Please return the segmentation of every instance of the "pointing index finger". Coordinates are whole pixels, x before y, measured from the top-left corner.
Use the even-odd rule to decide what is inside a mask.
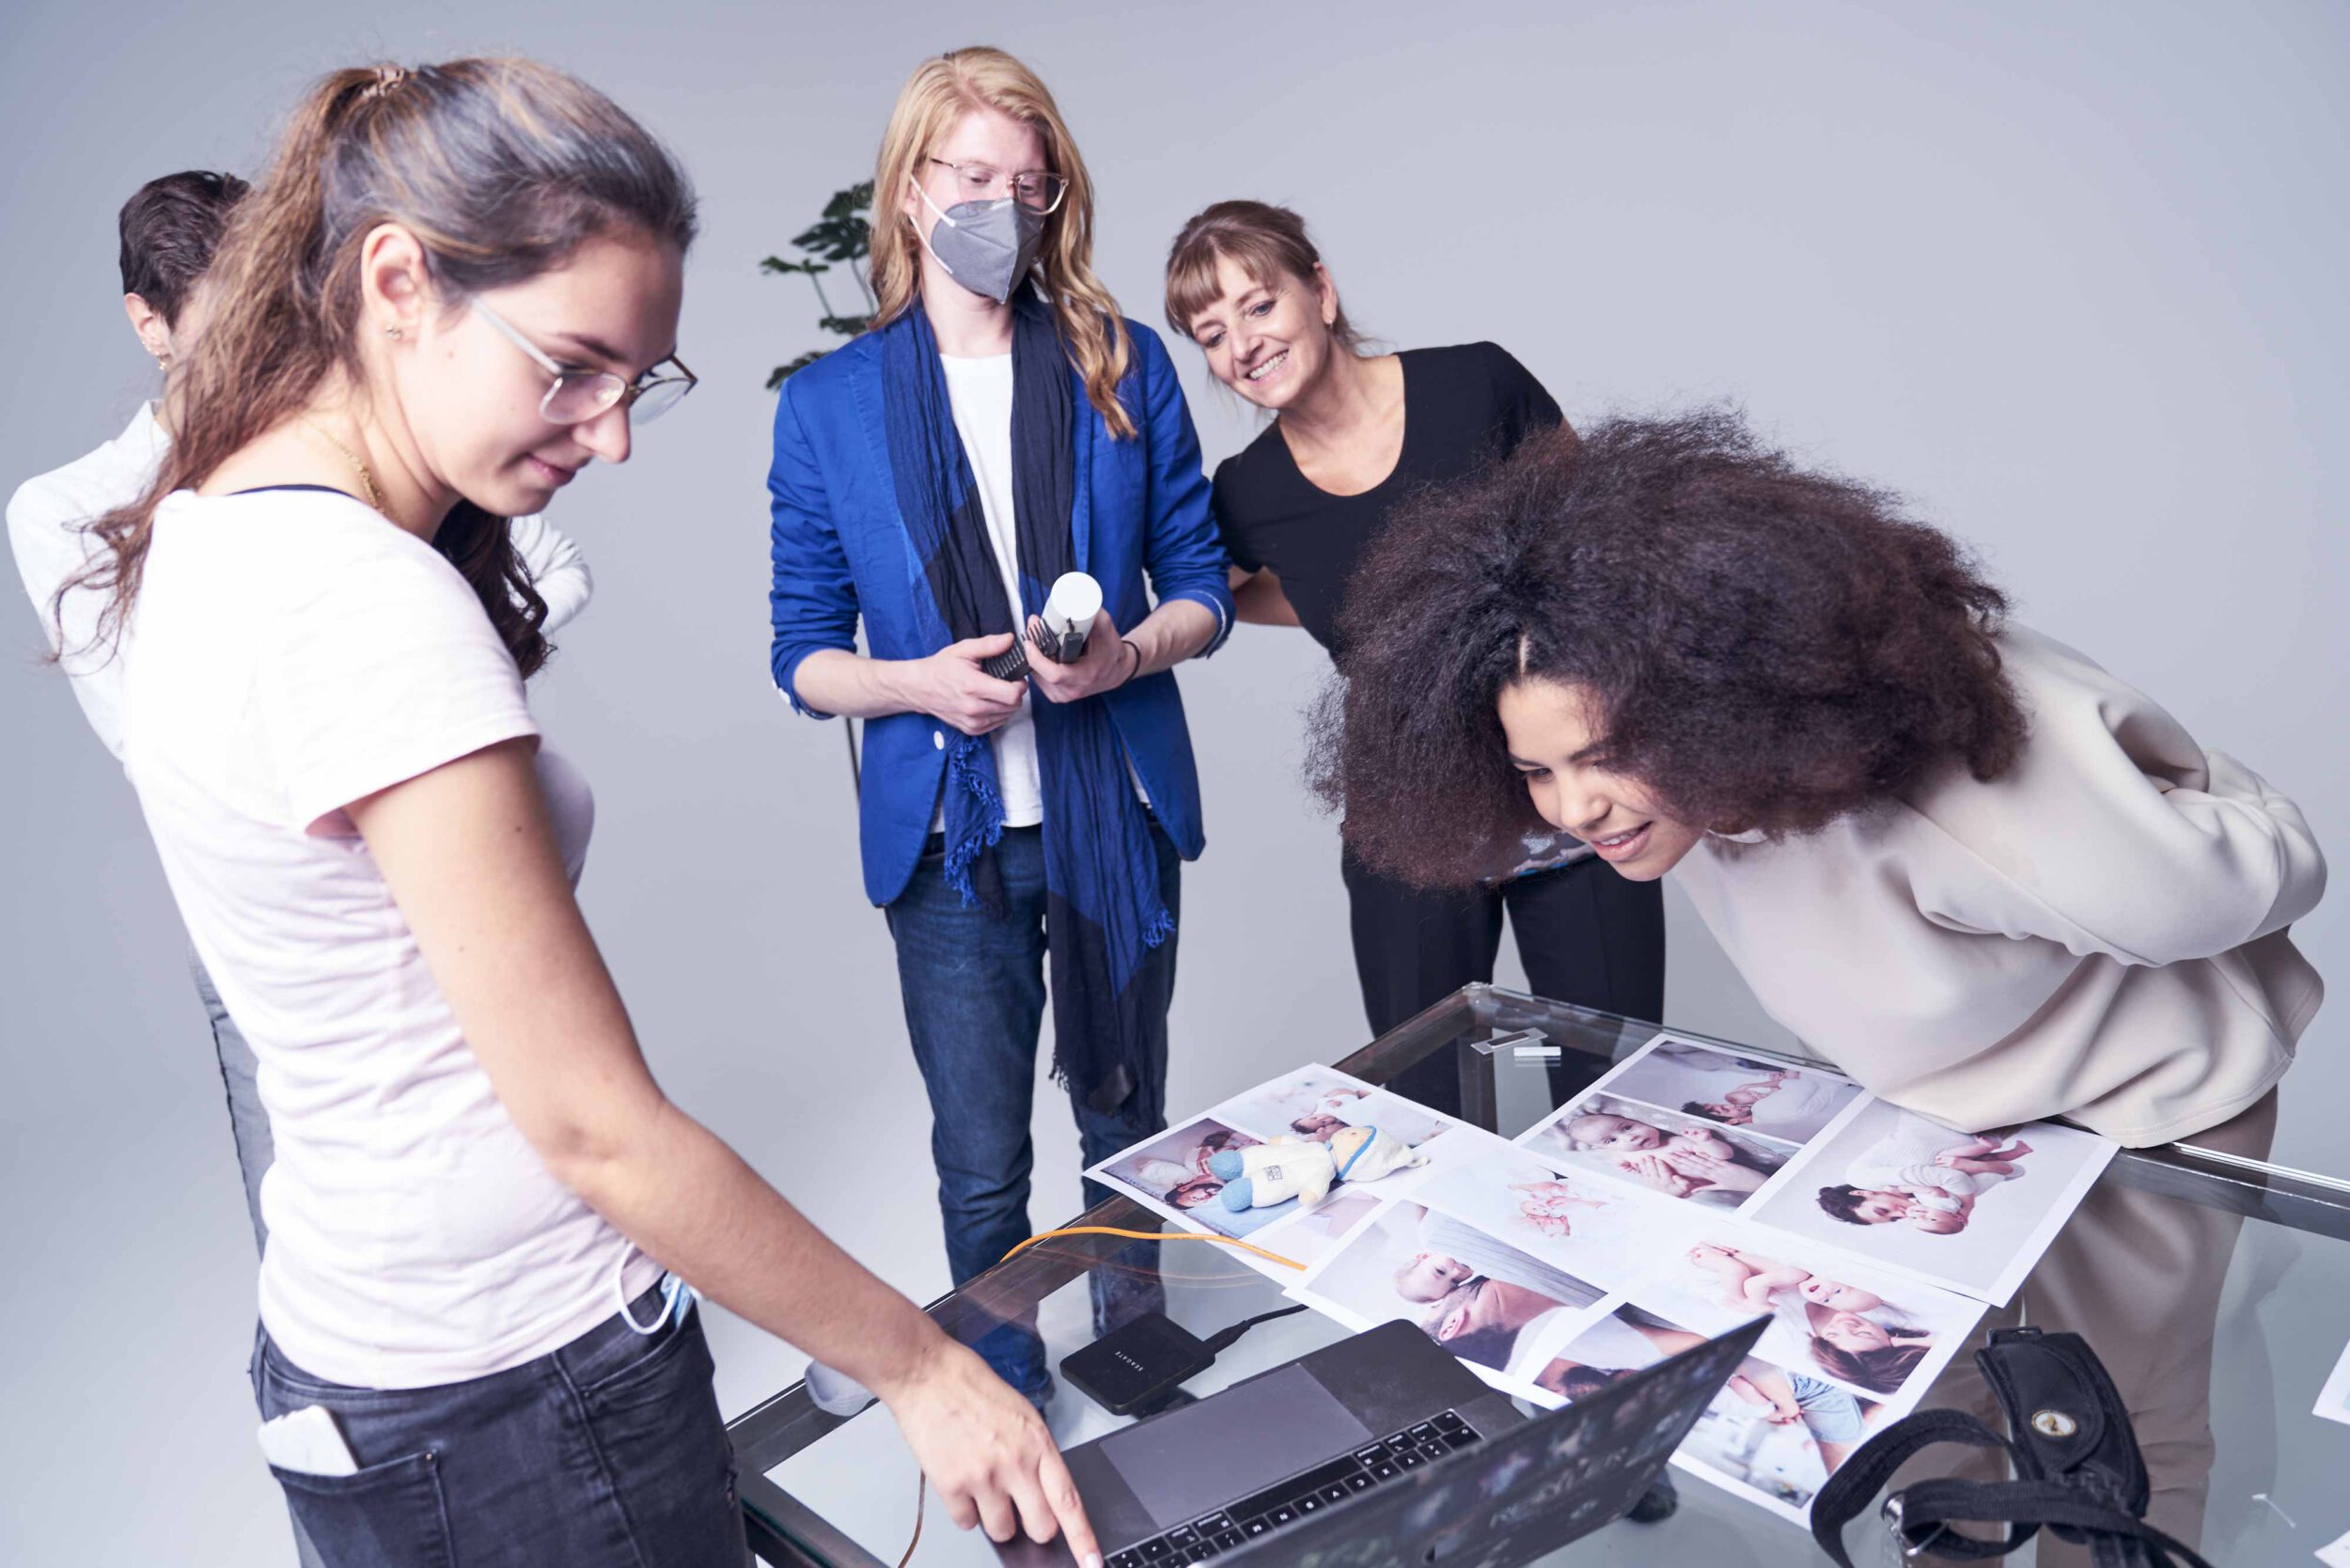
[[[1045,1497],[1060,1528],[1069,1550],[1082,1568],[1102,1568],[1102,1554],[1069,1470],[1058,1450],[1048,1447],[1039,1462],[1039,1473]]]

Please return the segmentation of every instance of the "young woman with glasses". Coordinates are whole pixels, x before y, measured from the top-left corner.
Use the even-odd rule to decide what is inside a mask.
[[[1543,387],[1508,352],[1492,343],[1368,353],[1300,217],[1289,209],[1246,199],[1211,205],[1186,223],[1171,247],[1167,269],[1167,321],[1199,348],[1216,380],[1272,416],[1259,437],[1215,471],[1213,506],[1230,557],[1241,619],[1300,628],[1336,653],[1340,608],[1355,564],[1404,497],[1508,454],[1528,433],[1561,425],[1560,410]],[[1371,1027],[1382,1034],[1466,982],[1492,980],[1506,909],[1532,988],[1544,996],[1649,1019],[1660,1018],[1664,1000],[1664,919],[1658,890],[1620,878],[1572,840],[1512,836],[1491,848],[1487,874],[1467,890],[1419,891],[1344,856],[1355,961]],[[1457,1086],[1438,1075],[1403,1087],[1440,1105],[1457,1099]]]
[[[592,463],[628,458],[633,430],[692,387],[674,349],[694,197],[669,154],[601,93],[527,60],[337,71],[298,106],[269,175],[233,217],[212,274],[212,317],[187,363],[179,433],[143,495],[92,525],[101,559],[80,585],[110,595],[100,635],[122,639],[125,760],[194,943],[257,1052],[278,1156],[261,1191],[268,1227],[253,1373],[267,1454],[323,1563],[739,1564],[743,1549],[729,1454],[688,1281],[878,1390],[958,1519],[1043,1535],[1065,1524],[1081,1556],[1092,1550],[1067,1476],[1034,1414],[918,1310],[845,1256],[655,1085],[572,895],[592,810],[582,778],[540,745],[521,684],[545,646],[514,604],[507,517],[538,510]]]
[[[798,713],[867,719],[860,798],[864,891],[887,915],[915,1056],[928,1089],[949,1263],[960,1284],[1026,1238],[1035,1053],[1049,996],[1056,1074],[1068,1088],[1088,1164],[1162,1128],[1181,866],[1204,845],[1197,775],[1172,666],[1216,646],[1232,611],[1196,439],[1173,368],[1154,334],[1123,319],[1090,268],[1093,190],[1070,132],[1042,83],[1001,51],[973,47],[926,61],[904,85],[884,136],[876,174],[872,330],[785,382],[776,410],[772,474],[772,677]],[[1088,572],[1103,595],[1081,657],[1063,664],[1022,635],[1062,574]],[[1006,1380],[1041,1403],[1051,1388],[1040,1341],[1014,1325],[981,1346]],[[1114,1270],[1095,1273],[1097,1326],[1122,1313]]]

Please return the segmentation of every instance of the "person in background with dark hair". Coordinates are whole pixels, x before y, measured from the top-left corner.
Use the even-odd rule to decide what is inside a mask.
[[[88,565],[83,525],[134,499],[151,479],[172,435],[171,399],[141,403],[124,432],[72,463],[22,483],[6,508],[9,540],[21,578],[85,715],[109,753],[122,758],[119,711],[123,663],[89,651],[103,597],[84,589],[58,599],[70,579]],[[168,383],[172,367],[196,339],[210,304],[202,282],[234,208],[250,187],[236,175],[189,169],[149,180],[120,209],[118,259],[125,309],[136,336]],[[190,968],[214,1040],[250,1221],[258,1247],[267,1241],[258,1191],[274,1155],[270,1128],[254,1083],[255,1057],[193,950]],[[551,633],[584,611],[593,590],[587,562],[575,544],[540,514],[510,519],[509,533],[542,614],[541,630]]]
[[[1343,677],[1319,715],[1315,770],[1357,854],[1388,873],[1437,886],[1473,878],[1486,839],[1533,817],[1589,840],[1623,875],[1651,881],[1672,871],[1765,1008],[1818,1053],[1892,1102],[1966,1132],[2064,1116],[2130,1146],[2180,1138],[2241,1158],[2266,1155],[2282,1076],[2324,992],[2288,931],[2322,896],[2326,864],[2293,801],[2231,756],[2205,748],[2154,701],[2064,644],[2005,619],[2006,600],[1948,536],[1907,518],[1893,496],[1769,450],[1732,414],[1698,413],[1535,440],[1490,476],[1424,496],[1369,553],[1345,607]],[[2148,1520],[2190,1543],[2198,1537],[2212,1453],[2207,1410],[2214,1320],[2236,1220],[2108,1184],[2092,1192],[2003,1314],[2089,1335],[2127,1402],[2156,1487]],[[1944,1377],[1978,1406],[1984,1393],[1963,1354]]]
[[[93,562],[72,584],[103,597],[96,635],[122,656],[124,759],[182,918],[257,1051],[275,1142],[252,1374],[264,1453],[328,1568],[495,1560],[517,1568],[738,1568],[744,1528],[695,1292],[707,1293],[878,1393],[955,1522],[1048,1540],[1064,1528],[1079,1562],[1101,1563],[1072,1482],[1037,1414],[912,1303],[863,1269],[659,1088],[574,898],[593,813],[586,780],[542,744],[523,684],[548,651],[537,619],[513,603],[520,570],[502,519],[536,510],[595,462],[626,462],[635,431],[696,384],[677,352],[685,255],[697,227],[693,189],[669,151],[606,96],[524,58],[336,71],[294,107],[272,167],[229,227],[208,282],[212,312],[180,375],[177,436],[141,494],[87,525]]]
[[[192,340],[200,321],[189,313],[196,285],[206,270],[234,205],[249,191],[247,182],[232,174],[188,169],[149,181],[124,204],[118,215],[118,262],[127,316],[144,349],[155,357],[159,370],[166,372],[182,345]]]
[[[1342,651],[1340,610],[1355,565],[1402,500],[1423,487],[1453,481],[1512,450],[1530,433],[1563,426],[1558,403],[1509,352],[1490,342],[1372,355],[1347,319],[1332,279],[1296,213],[1263,202],[1232,199],[1207,208],[1183,225],[1167,260],[1166,306],[1169,325],[1199,346],[1215,379],[1274,417],[1252,444],[1216,468],[1213,507],[1230,556],[1241,619],[1301,628],[1333,654]],[[1354,955],[1371,1029],[1381,1035],[1467,982],[1492,980],[1506,909],[1532,990],[1554,999],[1656,1021],[1663,1015],[1665,929],[1660,889],[1618,876],[1572,838],[1512,831],[1489,845],[1479,877],[1463,887],[1418,888],[1343,856]],[[1458,1110],[1458,1087],[1447,1071],[1409,1075],[1393,1088],[1443,1108]]]

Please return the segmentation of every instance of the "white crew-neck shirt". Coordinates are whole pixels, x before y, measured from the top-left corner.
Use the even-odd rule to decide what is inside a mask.
[[[1010,427],[1013,403],[1013,357],[1009,353],[974,358],[941,355],[953,419],[978,485],[992,548],[1017,624],[1026,624],[1019,578]],[[1034,826],[1042,821],[1042,799],[1030,691],[1024,696],[1019,712],[991,734],[1006,827]]]
[[[550,1173],[508,1115],[464,1039],[345,805],[493,744],[536,733],[517,670],[467,584],[437,551],[357,501],[332,492],[284,489],[213,498],[178,492],[159,505],[122,684],[124,760],[194,944],[255,1052],[276,1152],[259,1196],[270,1236],[259,1277],[262,1323],[293,1363],[329,1381],[386,1389],[447,1384],[508,1369],[560,1348],[608,1315],[656,1279],[660,1269]],[[585,854],[593,804],[578,773],[542,748],[538,760],[560,850],[574,879]]]

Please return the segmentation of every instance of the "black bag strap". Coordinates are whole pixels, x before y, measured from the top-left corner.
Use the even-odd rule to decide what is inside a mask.
[[[1942,1443],[1999,1450],[2013,1465],[2017,1479],[1985,1482],[1945,1478],[1918,1482],[1887,1498],[1881,1513],[1906,1560],[1927,1555],[1963,1561],[2000,1557],[2025,1544],[2044,1525],[2067,1540],[2089,1543],[2097,1568],[2212,1568],[2199,1554],[2138,1517],[2149,1496],[2146,1475],[2122,1403],[2093,1354],[2077,1336],[2028,1329],[1998,1330],[1977,1357],[2015,1436],[2001,1436],[1971,1414],[1955,1410],[1923,1410],[1892,1423],[1858,1449],[1821,1489],[1810,1509],[1814,1540],[1840,1568],[1854,1568],[1842,1542],[1842,1530],[1916,1453]],[[2008,1525],[2007,1539],[1992,1542],[1960,1534],[1950,1527],[1961,1523]]]

